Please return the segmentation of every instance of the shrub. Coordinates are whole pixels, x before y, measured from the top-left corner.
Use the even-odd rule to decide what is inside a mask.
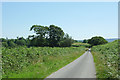
[[[89,42],[87,43],[91,44],[91,46],[99,45],[104,44],[109,42],[107,41],[102,37],[98,36],[94,37],[93,37],[87,41]]]

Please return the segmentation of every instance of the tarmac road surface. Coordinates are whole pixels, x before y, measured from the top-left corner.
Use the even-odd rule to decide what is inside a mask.
[[[96,78],[96,74],[95,65],[93,59],[93,57],[90,51],[86,51],[84,54],[69,64],[55,72],[48,76],[47,78]]]

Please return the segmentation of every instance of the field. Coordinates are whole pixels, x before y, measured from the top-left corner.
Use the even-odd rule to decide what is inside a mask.
[[[2,68],[3,72],[3,76],[1,77],[6,78],[44,78],[51,74],[51,73],[56,71],[66,65],[82,55],[85,51],[85,47],[67,47],[63,48],[57,47],[52,48],[50,47],[31,47],[29,48],[25,47],[9,48],[4,48],[3,46],[2,51],[2,59],[3,65],[2,63],[3,70]]]
[[[79,46],[89,47],[91,45],[87,43],[75,42],[77,43],[73,43],[72,46],[75,47],[81,47]]]
[[[96,68],[96,72],[97,78],[118,78],[119,77],[118,66],[118,62],[119,64],[118,60],[119,56],[118,51],[118,40],[116,40],[116,41],[108,43],[104,45],[94,46],[92,49],[92,53],[93,55]]]

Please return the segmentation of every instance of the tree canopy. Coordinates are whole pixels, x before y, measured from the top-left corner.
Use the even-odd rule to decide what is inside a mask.
[[[84,43],[88,43],[88,40],[84,39],[83,42]]]
[[[88,43],[92,45],[91,46],[99,45],[104,44],[109,42],[102,37],[100,36],[94,36],[96,37],[92,37],[92,38],[88,40]]]
[[[33,25],[30,29],[30,31],[35,31],[33,32],[37,35],[29,35],[28,40],[29,38],[30,44],[30,46],[39,46],[37,47],[41,46],[44,47],[42,46],[57,47],[67,47],[71,46],[72,42],[73,44],[73,39],[67,34],[65,34],[63,30],[59,27],[54,25],[50,25],[49,27],[45,26],[37,25]]]
[[[26,46],[31,47],[29,46],[42,47],[46,47],[44,46],[53,47],[70,47],[75,40],[71,39],[73,38],[71,37],[67,34],[65,34],[63,30],[59,27],[54,25],[46,26],[36,25],[34,25],[30,27],[30,31],[34,31],[35,35],[29,35],[28,38],[24,39],[26,38],[21,37],[17,37],[17,39],[11,39],[5,38],[7,39],[1,38],[0,39],[1,43],[2,41],[2,46],[7,47],[11,47],[22,46]],[[88,39],[84,39],[83,42],[83,43],[87,43],[91,44],[91,46],[99,45],[107,43],[107,42],[103,37],[99,36],[94,36],[96,37],[91,37],[93,38],[86,40]],[[77,43],[77,40],[76,41]]]

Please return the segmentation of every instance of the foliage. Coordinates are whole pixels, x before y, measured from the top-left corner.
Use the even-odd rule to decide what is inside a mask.
[[[9,38],[3,39],[5,38],[0,38],[0,41],[2,41],[3,47],[13,47],[20,46],[24,46],[31,47],[29,46],[42,47],[70,47],[73,41],[73,40],[68,34],[64,34],[64,32],[60,27],[53,25],[48,26],[50,27],[38,25],[33,25],[30,29],[30,31],[35,31],[33,32],[37,35],[29,35],[28,38],[24,39],[26,38],[21,37],[17,37],[17,39],[7,39]]]
[[[8,47],[8,46],[7,42],[2,42],[2,46],[4,47]]]
[[[46,38],[48,38],[48,31],[49,31],[47,26],[35,25],[33,25],[30,29],[30,31],[35,30],[33,31],[37,34],[29,37],[30,38],[32,38],[30,41],[31,44],[29,45],[34,46],[46,46],[45,41],[46,43]]]
[[[72,42],[73,41],[71,37],[70,38],[68,34],[65,35],[63,31],[60,27],[53,25],[48,26],[50,27],[38,25],[33,25],[30,30],[30,31],[33,30],[35,30],[33,31],[37,34],[35,35],[29,36],[30,41],[30,45],[33,46],[42,46],[57,47],[67,47],[71,46]]]
[[[13,47],[17,46],[16,45],[13,41],[9,40],[8,42],[8,46]]]
[[[88,40],[84,39],[83,42],[84,43],[88,43]]]
[[[27,39],[22,38],[24,37],[17,37],[17,39],[7,39],[9,38],[3,39],[5,38],[0,38],[0,40],[2,43],[2,47],[11,47],[11,48],[19,46],[26,46],[24,45],[28,46],[29,44],[29,40]]]
[[[91,44],[91,46],[99,45],[103,44],[108,43],[104,38],[99,36],[94,36],[96,37],[93,37],[87,41],[89,42],[87,43]]]
[[[64,34],[63,30],[59,27],[54,25],[50,25],[49,28],[49,38],[50,36],[49,41],[49,46],[54,47],[55,46],[59,46],[58,42],[63,38]]]
[[[27,78],[44,78],[49,75],[53,72],[57,70],[74,60],[84,53],[85,49],[84,47],[69,47],[61,48],[57,47],[53,48],[49,47],[29,47],[31,48],[24,47],[19,46],[19,48],[8,48],[2,47],[2,57],[3,77],[6,78],[24,78],[22,77]]]
[[[74,41],[68,34],[66,34],[63,39],[59,42],[59,46],[63,47],[67,47],[71,46]]]
[[[78,40],[74,40],[74,42],[80,42]]]
[[[63,38],[64,34],[63,30],[59,27],[54,25],[50,25],[49,27],[45,26],[37,25],[33,25],[30,30],[30,31],[33,30],[35,30],[33,31],[37,34],[33,36],[32,37],[31,42],[32,44],[30,45],[35,46],[47,46],[54,47],[58,47],[59,45],[60,40]]]
[[[118,60],[119,56],[118,51],[118,40],[116,40],[116,41],[108,43],[109,44],[102,45],[94,46],[92,49],[93,56],[95,61],[97,74],[96,73],[97,77],[98,78],[118,78],[119,77],[118,68],[118,62],[119,64]]]
[[[15,40],[15,42],[16,44],[21,46],[26,45],[26,40],[22,37],[21,37]]]
[[[7,39],[1,38],[0,41],[3,42],[7,42]]]

